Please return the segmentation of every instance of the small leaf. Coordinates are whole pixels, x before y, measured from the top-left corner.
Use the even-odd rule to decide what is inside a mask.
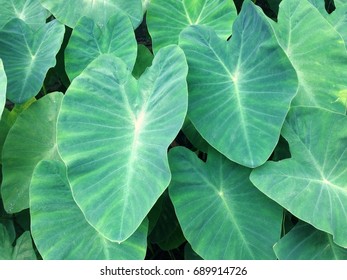
[[[206,164],[202,162],[194,153],[183,147],[175,147],[169,151],[170,168],[172,173],[172,181],[168,190],[185,237],[191,245],[194,251],[205,259],[276,259],[272,247],[280,239],[282,216],[282,208],[269,199],[255,188],[249,180],[250,169],[233,163],[214,150],[209,150]]]
[[[93,20],[85,17],[83,17],[79,20],[74,28],[65,52],[65,56],[66,70],[70,80],[71,81],[77,76],[86,68],[88,64],[100,55],[110,53],[122,59],[126,64],[129,70],[133,69],[135,63],[137,50],[137,44],[131,23],[128,17],[122,14],[118,14],[118,15],[111,17],[105,26],[101,27],[95,24]]]
[[[334,243],[330,234],[318,230],[306,223],[300,222],[274,246],[274,250],[278,259],[283,260],[347,260],[347,250],[339,246]]]
[[[10,130],[5,141],[2,153],[2,167],[3,179],[1,187],[1,193],[5,209],[9,213],[15,213],[20,211],[29,207],[29,187],[33,171],[37,163],[43,159],[53,159],[57,157],[56,136],[56,122],[61,103],[63,96],[61,93],[50,93],[33,104],[20,115],[15,123]],[[39,124],[40,124],[33,127],[33,124]]]
[[[146,46],[139,44],[138,46],[137,57],[135,65],[132,73],[135,78],[138,79],[144,72],[147,68],[151,66],[153,59],[153,55]]]
[[[100,26],[105,25],[111,16],[121,13],[125,13],[130,18],[134,28],[135,28],[142,22],[142,5],[141,0],[105,0],[101,1],[87,0],[66,0],[62,2],[61,0],[40,0],[42,5],[54,15],[59,21],[72,28],[74,28],[81,17],[85,16],[93,19],[96,24]]]
[[[127,240],[120,244],[111,242],[105,238],[88,223],[73,199],[68,181],[66,175],[66,166],[60,161],[41,161],[35,169],[30,189],[30,206],[33,238],[38,249],[41,255],[44,259],[90,259],[94,260],[99,259],[143,259],[146,251],[147,221],[144,221],[137,231]]]
[[[163,199],[162,206],[162,210],[160,214],[159,219],[156,224],[156,225],[151,233],[148,238],[153,243],[157,244],[163,250],[172,250],[179,247],[185,240],[179,223],[175,214],[174,208],[167,192],[164,192],[161,199]]]
[[[347,247],[347,161],[347,116],[322,109],[304,107],[296,107],[291,109],[282,130],[283,137],[288,141],[291,154],[291,158],[276,162],[268,162],[253,171],[250,178],[254,185],[269,197],[277,202],[297,217],[311,224],[317,228],[333,235],[335,243],[343,247]]]
[[[215,30],[218,36],[225,40],[231,35],[233,21],[236,17],[236,9],[232,0],[151,0],[151,1],[147,14],[147,25],[152,38],[154,52],[157,52],[161,48],[170,44],[177,44],[180,32],[186,27],[194,25],[203,25],[208,26]]]
[[[0,24],[0,29],[7,23],[11,20],[16,18],[23,20],[27,24],[34,30],[36,30],[45,25],[47,12],[42,6],[39,0],[0,0],[1,11]]]
[[[298,76],[299,84],[298,93],[293,101],[292,106],[313,106],[327,109],[338,112],[344,113],[346,109],[344,105],[340,102],[334,102],[338,97],[339,91],[347,89],[347,70],[346,66],[347,62],[347,54],[344,42],[339,34],[334,28],[314,6],[306,0],[283,0],[281,3],[278,18],[278,23],[273,23],[278,41],[290,60],[294,67]]]
[[[0,224],[0,249],[1,247],[0,254],[0,260],[8,260],[12,259],[12,252],[13,248],[11,242],[10,237],[5,226],[1,223]]]
[[[13,250],[12,255],[12,259],[15,260],[35,260],[37,259],[33,246],[31,235],[29,231],[25,231],[16,241],[16,244]]]
[[[42,86],[45,77],[49,68],[53,67],[56,63],[55,57],[59,50],[63,39],[65,29],[62,24],[55,20],[44,25],[36,31],[32,30],[26,23],[19,19],[13,19],[0,30],[0,58],[2,58],[8,81],[7,88],[7,98],[16,103],[23,103],[32,97],[36,96]]]

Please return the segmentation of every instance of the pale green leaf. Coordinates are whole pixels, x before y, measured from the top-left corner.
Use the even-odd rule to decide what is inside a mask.
[[[272,247],[280,239],[282,216],[282,208],[268,198],[256,189],[249,180],[251,170],[232,162],[214,150],[209,150],[206,164],[202,162],[194,153],[183,147],[175,147],[169,151],[169,160],[172,173],[172,179],[169,189],[170,196],[176,211],[177,216],[185,236],[195,252],[205,259],[276,259]]]
[[[89,222],[108,239],[121,242],[126,239],[135,231],[169,183],[171,176],[167,160],[167,148],[174,139],[183,123],[187,108],[187,86],[186,82],[187,66],[183,52],[178,46],[168,46],[157,54],[151,67],[147,69],[138,81],[134,78],[121,60],[111,55],[102,55],[91,63],[71,84],[64,99],[58,122],[58,144],[61,155],[68,168],[68,178],[71,184],[74,198]]]
[[[32,28],[20,19],[13,19],[0,30],[0,57],[3,61],[4,66],[7,76],[8,83],[7,86],[7,98],[16,103],[23,103],[32,97],[37,95],[43,83],[45,77],[49,68],[53,67],[56,63],[55,57],[59,50],[63,39],[65,29],[62,24],[55,20],[44,25],[35,32]]]
[[[66,175],[66,166],[60,161],[41,161],[35,169],[30,189],[30,194],[31,228],[34,241],[41,255],[45,259],[54,259],[58,260],[65,259],[90,259],[94,260],[99,259],[143,259],[146,253],[147,221],[143,222],[139,229],[127,240],[121,244],[112,242],[106,239],[87,222],[83,214],[73,199],[71,191]]]
[[[296,74],[290,62],[276,40],[272,29],[261,9],[248,0],[243,5],[241,13],[233,25],[233,37],[228,41],[220,39],[213,30],[199,26],[190,27],[182,32],[180,36],[180,45],[186,54],[189,67],[188,79],[189,91],[189,104],[188,117],[198,131],[209,144],[233,161],[249,167],[255,167],[264,163],[270,156],[277,143],[284,120],[297,89],[297,79]]]
[[[126,13],[130,18],[134,28],[135,28],[142,22],[142,4],[141,0],[102,0],[104,1],[96,0],[67,0],[63,1],[59,0],[40,0],[42,5],[48,10],[60,21],[69,27],[74,28],[81,17],[85,16],[93,19],[99,27],[105,25],[111,16],[121,13]]]
[[[118,14],[118,15],[111,17],[105,26],[101,27],[95,24],[91,19],[84,17],[79,20],[74,28],[65,52],[65,59],[66,71],[71,81],[77,76],[86,68],[88,64],[100,55],[110,53],[122,59],[126,64],[129,70],[133,69],[135,63],[137,50],[137,44],[131,23],[128,17],[122,14]]]
[[[20,211],[29,207],[29,187],[33,171],[37,163],[43,159],[54,159],[57,157],[56,136],[56,122],[61,103],[63,96],[61,93],[51,93],[34,103],[19,116],[9,132],[5,141],[2,153],[2,169],[3,179],[1,187],[1,193],[5,209],[9,213],[15,213]]]
[[[291,158],[276,162],[268,162],[253,171],[250,178],[256,187],[285,208],[297,217],[334,236],[334,240],[339,246],[347,247],[347,144],[347,116],[329,111],[324,109],[304,107],[293,107],[290,112],[283,127],[282,134],[289,144]]]
[[[151,0],[147,14],[147,25],[152,39],[154,52],[156,52],[161,48],[170,44],[177,44],[180,32],[186,27],[194,25],[204,25],[213,28],[220,37],[225,40],[231,35],[232,28],[232,24],[236,17],[236,9],[232,0]]]

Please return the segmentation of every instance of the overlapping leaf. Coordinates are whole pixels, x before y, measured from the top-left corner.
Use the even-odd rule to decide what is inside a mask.
[[[63,1],[59,0],[40,0],[42,5],[48,10],[60,21],[69,27],[74,28],[79,19],[84,16],[91,18],[97,25],[101,26],[105,25],[111,16],[124,12],[128,15],[131,20],[134,27],[135,28],[142,22],[142,5],[141,0],[106,0],[102,1],[88,0],[67,0]]]
[[[55,56],[59,51],[63,38],[65,29],[62,24],[55,20],[44,25],[35,32],[32,28],[20,19],[13,19],[0,30],[0,57],[3,61],[4,66],[7,76],[8,81],[7,90],[7,98],[16,103],[23,103],[32,97],[37,95],[43,83],[45,77],[49,68],[53,67],[56,63]]]
[[[134,78],[121,60],[111,55],[102,55],[91,63],[72,83],[65,96],[58,122],[58,140],[59,150],[68,168],[68,176],[75,199],[90,223],[107,238],[113,241],[122,241],[128,238],[140,224],[169,183],[171,177],[167,159],[167,148],[177,134],[183,123],[187,108],[187,86],[186,82],[187,66],[183,52],[178,46],[168,46],[157,54],[151,66],[138,81]]]
[[[283,0],[281,3],[278,18],[278,23],[273,23],[279,43],[287,54],[295,69],[298,76],[299,84],[298,94],[293,101],[293,106],[299,105],[306,106],[315,106],[339,112],[346,112],[345,104],[338,99],[341,92],[347,89],[347,54],[344,42],[339,34],[334,28],[320,13],[313,5],[306,0]]]
[[[6,211],[10,213],[18,212],[29,207],[29,187],[33,171],[37,163],[43,159],[53,159],[57,157],[56,138],[56,122],[61,103],[63,96],[61,93],[51,93],[33,104],[19,116],[17,120],[10,130],[5,141],[2,153],[2,169],[3,179],[1,187],[1,193]],[[40,123],[34,127],[32,125]]]
[[[132,74],[137,79],[141,76],[146,69],[151,66],[153,59],[153,55],[145,45],[139,44],[138,47],[136,61]]]
[[[236,17],[236,9],[232,0],[151,0],[147,16],[147,25],[152,38],[154,52],[156,52],[161,48],[170,44],[177,44],[179,35],[182,30],[188,26],[199,24],[209,26],[215,30],[218,36],[219,36],[225,40],[231,35],[232,28],[232,24]]]
[[[91,19],[84,17],[78,21],[73,31],[65,52],[65,59],[66,71],[71,81],[83,71],[90,62],[102,54],[110,53],[122,59],[128,66],[129,70],[133,69],[135,63],[137,50],[137,44],[131,23],[128,17],[122,14],[118,14],[110,18],[110,19],[105,26],[101,27],[95,24]]]
[[[178,147],[170,150],[169,155],[170,166],[172,173],[172,181],[169,188],[169,192],[185,237],[199,255],[205,259],[275,259],[272,247],[280,238],[282,215],[282,208],[265,196],[254,187],[249,180],[250,169],[238,165],[230,161],[214,150],[209,150],[207,162],[203,163],[194,153],[185,148]]]
[[[6,94],[7,80],[6,73],[5,73],[2,60],[0,58],[0,120],[4,109],[4,108],[6,100]]]
[[[24,232],[16,241],[15,247],[12,244],[12,242],[8,233],[5,226],[0,222],[0,260],[36,260],[36,255],[33,246],[31,236],[29,231]]]
[[[233,27],[233,37],[228,41],[223,41],[210,29],[198,26],[190,27],[182,32],[180,36],[180,45],[186,54],[189,67],[188,79],[189,89],[189,106],[188,117],[199,132],[207,142],[231,160],[249,167],[259,166],[265,162],[272,152],[278,140],[280,131],[291,102],[296,93],[297,81],[295,72],[285,54],[276,41],[272,29],[261,10],[249,1],[245,1],[242,10]]]
[[[17,18],[22,20],[29,25],[32,29],[36,30],[45,24],[47,13],[45,9],[42,6],[39,0],[0,0],[1,13],[0,20],[0,29],[8,22],[13,19]]]
[[[145,221],[135,233],[128,240],[121,244],[111,242],[106,239],[87,222],[73,199],[68,181],[66,175],[66,166],[60,161],[41,161],[35,169],[31,185],[30,192],[31,230],[36,245],[41,255],[45,259],[143,259],[146,253],[147,221]]]
[[[347,167],[347,116],[322,109],[303,107],[294,107],[290,112],[284,125],[282,133],[288,142],[292,157],[278,162],[268,162],[251,173],[251,181],[264,193],[287,209],[297,217],[334,236],[334,240],[339,246],[347,247]]]
[[[274,250],[278,259],[283,260],[347,260],[347,250],[339,246],[334,243],[330,234],[320,231],[305,223],[300,222],[274,246]]]

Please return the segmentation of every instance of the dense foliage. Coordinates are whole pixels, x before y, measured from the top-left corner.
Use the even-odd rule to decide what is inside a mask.
[[[0,259],[302,259],[347,259],[347,1],[301,0],[234,1],[230,0],[114,0],[101,1],[69,0],[0,0],[0,162],[2,167],[0,211]]]

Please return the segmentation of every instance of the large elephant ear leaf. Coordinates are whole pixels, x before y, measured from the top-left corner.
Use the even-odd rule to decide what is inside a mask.
[[[292,63],[298,75],[299,84],[298,93],[292,104],[294,106],[312,106],[324,108],[338,112],[344,113],[346,109],[344,102],[339,97],[343,91],[347,90],[347,70],[346,66],[347,62],[347,55],[344,42],[340,35],[318,10],[318,9],[306,0],[283,0],[281,3],[278,18],[278,23],[273,23],[274,28],[279,42]]]
[[[156,52],[161,48],[170,44],[177,44],[179,35],[182,30],[188,26],[195,25],[205,25],[213,28],[220,37],[225,40],[231,35],[232,28],[232,24],[236,17],[237,13],[235,6],[232,0],[163,0],[151,0],[147,14],[147,25],[152,39],[154,52]]]
[[[15,213],[20,211],[29,207],[29,187],[33,171],[38,162],[43,159],[53,159],[57,157],[58,153],[56,143],[56,126],[57,118],[63,96],[61,93],[50,93],[34,103],[27,109],[21,113],[7,135],[2,152],[2,169],[3,179],[1,187],[1,193],[5,209],[9,213]],[[38,119],[40,124],[33,128],[33,124],[37,123]]]
[[[83,214],[73,199],[71,191],[66,175],[66,166],[60,161],[41,161],[35,169],[33,178],[30,189],[30,199],[31,229],[34,241],[41,255],[45,259],[143,259],[146,252],[147,226],[148,222],[144,221],[137,231],[127,240],[121,244],[109,241],[91,226],[85,219]]]
[[[63,1],[59,0],[40,0],[42,5],[48,10],[60,21],[69,27],[74,28],[79,19],[84,16],[91,18],[97,25],[101,26],[105,25],[111,16],[121,13],[126,13],[131,20],[134,28],[140,25],[143,16],[142,11],[142,5],[141,0],[111,0],[97,1],[75,0],[67,0]]]
[[[101,27],[94,23],[94,20],[84,17],[79,20],[73,31],[66,49],[65,52],[65,57],[66,71],[71,81],[82,72],[87,65],[101,54],[111,53],[120,58],[125,62],[130,70],[132,70],[135,63],[137,51],[137,44],[134,33],[133,28],[129,19],[126,15],[118,14],[110,18],[110,19],[105,26]]]
[[[56,59],[55,57],[59,50],[63,39],[65,30],[64,25],[55,20],[43,25],[41,28],[35,31],[28,25],[20,19],[13,19],[0,30],[0,57],[3,61],[8,80],[7,91],[7,98],[16,103],[23,103],[32,97],[37,95],[42,85],[48,70],[56,64]]]
[[[7,79],[6,74],[4,70],[3,63],[0,57],[0,120],[2,115],[6,101],[6,95]]]
[[[249,180],[251,170],[232,162],[214,150],[209,150],[207,162],[203,163],[194,153],[184,147],[177,147],[170,150],[169,155],[170,166],[172,173],[172,180],[169,188],[169,192],[185,237],[192,246],[195,252],[205,259],[276,259],[272,247],[280,239],[282,216],[282,208],[257,190]]]
[[[183,51],[178,46],[169,46],[160,50],[154,59],[152,66],[145,71],[138,81],[131,74],[122,60],[111,55],[102,55],[91,63],[71,84],[64,99],[58,122],[58,142],[59,150],[68,169],[68,176],[75,200],[85,214],[87,220],[108,239],[121,242],[126,239],[135,231],[169,183],[171,177],[167,159],[167,148],[174,139],[183,123],[187,108],[187,86],[186,81],[187,65]]]
[[[264,193],[287,209],[297,217],[334,236],[334,240],[339,246],[347,247],[347,162],[347,116],[323,109],[303,107],[293,107],[289,113],[282,131],[284,138],[288,141],[292,158],[276,162],[268,162],[251,173],[251,181]]]
[[[274,246],[274,250],[278,259],[283,260],[347,260],[347,249],[340,247],[334,243],[330,234],[316,229],[310,225],[302,222],[300,222]]]
[[[291,102],[296,93],[297,85],[296,74],[290,62],[276,40],[272,29],[261,10],[249,1],[245,1],[240,14],[233,26],[233,37],[228,41],[220,39],[213,30],[199,26],[192,26],[182,32],[180,36],[180,45],[186,54],[189,67],[188,80],[189,90],[189,107],[188,116],[195,127],[207,142],[231,160],[248,167],[255,167],[261,165],[269,158],[279,139],[280,131]]]
[[[44,25],[46,21],[47,11],[44,9],[39,0],[0,0],[1,11],[0,24],[0,29],[8,22],[13,19],[16,18],[20,19],[27,23],[31,28],[35,30],[39,28]]]

